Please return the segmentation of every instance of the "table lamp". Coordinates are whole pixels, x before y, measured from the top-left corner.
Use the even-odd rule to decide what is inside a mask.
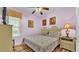
[[[69,34],[70,30],[69,29],[71,28],[71,24],[70,23],[66,23],[64,26],[64,29],[66,29],[65,34],[66,32],[66,37],[69,37]]]

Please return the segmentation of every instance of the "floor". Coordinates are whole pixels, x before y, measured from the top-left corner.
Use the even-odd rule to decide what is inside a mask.
[[[14,51],[15,52],[34,52],[30,47],[24,44],[19,45],[15,46]],[[58,45],[54,50],[54,51],[51,52],[69,52],[69,51],[59,47]]]

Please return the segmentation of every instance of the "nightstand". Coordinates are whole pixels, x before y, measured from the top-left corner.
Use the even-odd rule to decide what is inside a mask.
[[[67,37],[63,36],[64,37],[60,37],[60,48],[62,48],[66,49],[70,51],[76,51],[76,38]]]

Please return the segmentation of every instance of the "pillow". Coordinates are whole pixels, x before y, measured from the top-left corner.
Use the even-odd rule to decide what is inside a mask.
[[[41,34],[44,35],[48,35],[49,31],[47,28],[42,28],[41,30]]]
[[[48,36],[53,37],[59,37],[60,36],[60,32],[52,32],[48,34],[50,35]]]
[[[59,37],[60,33],[59,31],[60,31],[57,26],[52,26],[54,27],[50,28],[49,32],[49,36],[52,37]]]

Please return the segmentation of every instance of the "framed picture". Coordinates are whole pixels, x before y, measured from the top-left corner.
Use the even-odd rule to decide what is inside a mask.
[[[44,19],[42,21],[42,26],[46,26],[47,25],[47,21],[48,20]]]
[[[28,20],[28,28],[33,28],[34,27],[34,23],[33,20]]]
[[[49,24],[51,25],[55,25],[56,23],[56,17],[51,17],[49,20]]]

